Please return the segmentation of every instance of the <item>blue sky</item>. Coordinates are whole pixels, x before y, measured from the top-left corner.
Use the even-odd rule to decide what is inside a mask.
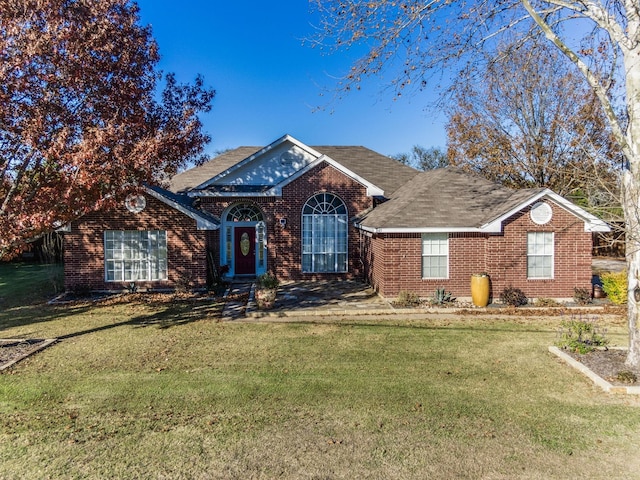
[[[274,2],[252,0],[222,1],[182,0],[138,0],[142,24],[151,24],[162,57],[159,68],[166,72],[175,72],[179,82],[191,82],[197,74],[202,74],[207,85],[218,91],[211,112],[202,117],[206,131],[213,137],[206,153],[244,145],[267,145],[286,133],[309,145],[363,145],[386,155],[408,152],[413,145],[444,147],[446,142],[444,127],[446,116],[426,106],[434,98],[427,92],[394,101],[391,94],[383,92],[384,82],[380,79],[371,79],[365,82],[362,89],[342,99],[333,100],[335,78],[347,71],[358,52],[342,52],[330,55],[302,42],[312,35],[317,21],[306,0],[281,0]],[[321,111],[314,108],[323,105],[328,106]]]

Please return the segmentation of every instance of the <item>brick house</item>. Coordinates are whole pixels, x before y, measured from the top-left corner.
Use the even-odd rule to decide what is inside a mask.
[[[264,147],[243,147],[223,153],[209,162],[174,176],[167,188],[148,187],[143,195],[129,197],[121,209],[89,214],[71,224],[65,236],[65,288],[122,289],[133,283],[139,288],[164,289],[183,283],[204,288],[214,268],[230,278],[251,277],[272,271],[280,280],[357,279],[367,280],[383,296],[391,298],[404,289],[426,297],[442,286],[459,298],[470,297],[469,275],[480,272],[490,273],[494,293],[510,285],[522,289],[528,297],[571,298],[574,287],[590,288],[592,232],[609,230],[605,223],[548,189],[511,190],[450,167],[422,173],[363,147],[310,147],[287,135]]]

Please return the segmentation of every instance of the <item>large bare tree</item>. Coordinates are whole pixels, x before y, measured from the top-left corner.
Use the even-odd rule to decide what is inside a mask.
[[[531,39],[524,43],[506,38],[490,59],[467,67],[454,82],[447,126],[448,152],[451,163],[512,188],[546,187],[587,207],[596,213],[600,210],[610,212],[620,208],[617,178],[623,164],[621,156],[596,96],[575,67],[563,59],[561,53],[543,39]]]
[[[204,87],[200,77],[191,85],[179,85],[171,74],[164,77],[164,90],[158,100],[156,89],[163,77],[156,67],[160,56],[150,28],[140,25],[137,5],[127,0],[0,0],[0,258],[15,254],[26,241],[95,209],[107,208],[144,183],[160,183],[187,161],[197,159],[209,138],[203,131],[197,114],[209,110],[214,93]]]
[[[628,316],[630,343],[627,364],[640,366],[640,302],[636,301],[633,293],[640,285],[640,3],[635,0],[313,0],[322,17],[318,41],[326,47],[340,49],[355,47],[365,49],[365,53],[344,78],[340,88],[347,90],[358,86],[364,77],[388,71],[398,72],[392,81],[398,95],[410,88],[429,88],[469,62],[478,61],[478,51],[494,51],[502,34],[519,35],[522,40],[542,33],[584,77],[599,101],[612,133],[626,160],[626,168],[621,179],[627,236],[627,256],[629,287]]]
[[[446,152],[442,149],[438,147],[432,147],[426,148],[419,145],[414,145],[410,152],[391,155],[392,158],[404,164],[423,171],[446,167],[449,163]]]

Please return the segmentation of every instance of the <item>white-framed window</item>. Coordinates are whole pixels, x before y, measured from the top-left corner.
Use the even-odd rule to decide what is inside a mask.
[[[527,277],[530,279],[552,279],[554,274],[554,232],[527,232]]]
[[[449,254],[449,237],[447,233],[426,233],[422,235],[422,277],[426,279],[444,279],[448,278]]]
[[[348,232],[348,219],[346,206],[340,198],[330,193],[320,193],[310,198],[303,207],[302,224],[302,271],[318,273],[323,272],[332,273],[347,272]]]
[[[105,280],[111,282],[159,281],[167,280],[167,248],[166,231],[105,231],[104,238],[105,266]]]
[[[262,221],[263,217],[262,213],[256,205],[239,203],[231,207],[227,214],[226,222],[247,222]]]

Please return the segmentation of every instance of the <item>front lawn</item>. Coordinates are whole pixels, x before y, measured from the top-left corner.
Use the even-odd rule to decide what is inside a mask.
[[[305,478],[312,479],[363,478],[405,479],[416,478],[636,478],[640,469],[640,400],[605,394],[546,352],[560,319],[461,317],[446,315],[420,321],[397,318],[318,319],[309,322],[271,323],[219,323],[220,304],[198,300],[150,301],[140,295],[99,305],[25,306],[0,309],[0,338],[62,338],[61,342],[22,362],[0,376],[0,478]],[[624,321],[610,317],[608,321],[614,343],[624,343]]]
[[[0,262],[0,310],[14,306],[36,303],[50,298],[63,289],[63,264],[19,263],[13,263]]]

